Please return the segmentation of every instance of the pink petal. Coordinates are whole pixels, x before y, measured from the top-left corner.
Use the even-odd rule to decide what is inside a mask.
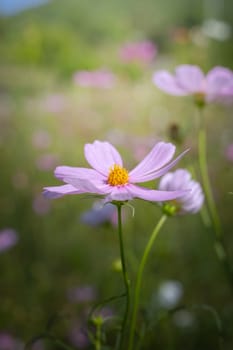
[[[111,187],[111,191],[107,197],[106,196],[105,202],[120,201],[125,201],[132,200],[134,196],[132,194],[129,190],[129,189],[131,185],[126,185],[124,186],[119,186]]]
[[[96,141],[92,144],[86,144],[84,150],[86,159],[89,164],[96,170],[103,175],[108,176],[109,172],[109,169],[115,164],[122,166],[123,164],[122,159],[120,155],[116,149],[109,143],[107,142]]]
[[[68,177],[64,180],[68,183],[77,189],[81,193],[90,193],[103,195],[108,194],[111,190],[111,186],[110,186],[103,181],[98,179],[94,179],[82,178],[84,179],[73,177]]]
[[[153,174],[154,178],[153,176],[154,179],[164,175],[166,173],[179,162],[179,160],[190,150],[188,149],[186,150],[180,154],[177,158],[167,165]]]
[[[55,170],[55,172],[54,173],[57,178],[66,182],[65,178],[66,179],[68,177],[73,177],[83,179],[96,179],[103,180],[106,178],[94,169],[84,168],[75,167],[63,166],[58,166]]]
[[[129,193],[130,192],[134,198],[138,198],[150,201],[157,201],[159,202],[171,200],[184,196],[187,192],[188,191],[165,191],[153,190],[137,186],[131,184],[131,185],[128,186]]]
[[[189,188],[186,186],[190,183],[191,179],[191,175],[187,170],[183,169],[178,169],[173,173],[166,173],[162,178],[160,181],[159,185],[159,189],[162,190],[166,190],[170,191],[175,189],[178,190],[178,189],[181,190]]]
[[[183,89],[188,93],[204,92],[204,83],[205,77],[203,73],[199,67],[192,65],[181,65],[176,68],[176,81],[178,85],[181,89]]]
[[[61,197],[68,194],[77,194],[81,193],[81,192],[71,185],[67,184],[66,185],[49,187],[45,187],[43,190],[43,194],[46,198],[53,199]]]
[[[159,142],[153,148],[147,156],[129,173],[130,178],[130,182],[134,183],[148,181],[155,178],[154,173],[160,169],[171,160],[174,155],[175,151],[175,147],[173,144],[169,143]]]
[[[165,92],[169,93],[168,94],[181,96],[183,95],[187,95],[187,93],[182,87],[178,86],[178,85],[175,79],[171,74],[166,71],[165,71],[162,70],[155,73],[152,78],[153,83],[159,88]]]
[[[214,99],[225,92],[226,91],[231,87],[233,86],[233,72],[230,70],[226,68],[222,67],[215,67],[208,73],[206,78],[207,82],[207,86],[208,90],[207,91],[209,100]]]

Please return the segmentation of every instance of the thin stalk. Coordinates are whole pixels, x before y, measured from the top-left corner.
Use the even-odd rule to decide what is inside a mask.
[[[101,329],[102,323],[99,323],[99,321],[96,325],[96,333],[95,348],[97,350],[101,350]]]
[[[140,262],[139,269],[137,274],[135,291],[133,305],[132,317],[130,329],[129,341],[129,345],[128,350],[133,350],[136,321],[139,303],[139,299],[141,290],[142,278],[143,272],[150,252],[154,242],[159,232],[166,220],[167,216],[163,215],[157,224],[153,231],[145,248],[142,258]]]
[[[212,223],[215,233],[215,241],[214,245],[215,251],[219,260],[223,265],[228,276],[232,287],[233,287],[233,273],[232,268],[228,260],[226,250],[224,246],[223,239],[223,235],[220,220],[212,191],[212,190],[208,173],[207,162],[207,155],[206,136],[204,124],[204,116],[202,112],[203,108],[199,108],[199,116],[200,118],[199,123],[198,148],[199,164],[202,181],[203,187],[205,194],[208,208],[211,218]]]
[[[206,136],[204,128],[201,128],[199,131],[198,143],[199,155],[199,161],[200,171],[202,179],[203,187],[205,193],[207,204],[209,209],[213,224],[217,240],[218,239],[222,238],[222,233],[220,221],[215,203],[211,187],[208,173],[206,151]]]
[[[130,284],[127,273],[125,258],[124,250],[124,246],[122,232],[122,215],[121,210],[122,204],[118,202],[117,206],[118,214],[118,232],[119,236],[120,252],[122,269],[123,279],[125,287],[126,301],[124,316],[123,318],[121,331],[120,336],[119,345],[119,349],[121,350],[123,349],[125,330],[126,332],[126,326],[129,312],[130,304]]]

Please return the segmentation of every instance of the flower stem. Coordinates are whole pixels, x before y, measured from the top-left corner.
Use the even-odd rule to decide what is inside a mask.
[[[163,215],[157,224],[152,233],[146,246],[140,263],[138,272],[137,274],[135,292],[134,297],[133,308],[131,324],[130,329],[129,341],[129,345],[128,350],[133,350],[136,321],[138,309],[139,301],[140,294],[142,281],[142,277],[146,262],[154,242],[160,230],[168,217],[165,215]]]
[[[102,324],[98,322],[96,325],[96,333],[95,348],[97,350],[101,350],[101,326]]]
[[[126,301],[124,316],[120,335],[119,345],[119,349],[122,350],[123,348],[124,338],[129,311],[130,303],[130,282],[128,278],[126,267],[123,239],[122,234],[122,215],[121,211],[122,203],[117,203],[118,217],[118,231],[119,237],[120,251],[122,270],[123,278],[125,287]]]
[[[216,237],[218,239],[220,239],[222,235],[220,221],[216,207],[214,199],[212,192],[209,178],[208,173],[206,157],[206,137],[204,127],[199,130],[198,144],[199,150],[199,163],[202,180],[204,190],[206,197],[207,203],[210,213],[215,231]]]
[[[224,246],[222,229],[217,209],[212,191],[209,177],[208,173],[207,162],[207,154],[206,139],[206,135],[204,125],[204,117],[202,113],[203,108],[199,108],[200,121],[199,122],[200,128],[199,126],[198,144],[198,148],[199,164],[202,181],[203,187],[205,194],[208,208],[211,218],[212,224],[214,228],[215,234],[215,241],[214,245],[215,251],[219,260],[223,265],[228,276],[232,287],[233,287],[233,272],[229,262],[227,256],[226,250]]]

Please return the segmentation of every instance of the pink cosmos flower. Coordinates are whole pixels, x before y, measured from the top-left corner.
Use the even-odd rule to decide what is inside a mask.
[[[128,43],[123,46],[120,51],[120,55],[121,59],[125,62],[135,62],[150,63],[154,58],[156,56],[157,50],[156,46],[151,42],[149,41],[141,41],[143,42]]]
[[[115,77],[113,73],[107,70],[103,70],[87,71],[80,71],[75,73],[74,76],[74,82],[78,85],[82,87],[106,88],[111,88],[114,86],[115,82]]]
[[[218,66],[209,71],[206,77],[198,66],[190,65],[181,65],[176,68],[174,76],[164,70],[154,73],[152,80],[155,85],[165,92],[169,94],[178,96],[193,95],[197,102],[212,102],[214,101],[222,103],[229,103],[233,101],[233,72],[229,69]]]
[[[183,214],[188,213],[197,213],[201,208],[203,204],[204,200],[204,195],[200,184],[196,181],[191,178],[191,174],[185,169],[177,169],[176,171],[165,174],[160,181],[159,186],[159,190],[175,191],[179,190],[190,189],[191,190],[173,202],[176,211],[175,213]]]
[[[174,160],[170,162],[175,152],[175,146],[170,143],[158,142],[151,151],[134,169],[129,172],[124,168],[122,158],[116,149],[108,142],[95,141],[93,144],[86,144],[84,150],[86,159],[92,168],[80,168],[64,166],[60,166],[55,169],[55,176],[67,184],[61,186],[49,187],[44,187],[44,195],[49,198],[57,198],[67,194],[78,194],[89,193],[99,195],[105,197],[105,202],[120,201],[127,201],[136,198],[151,201],[165,201],[174,199],[183,196],[186,192],[182,190],[174,191],[158,191],[135,185],[140,183],[152,180],[163,175],[171,168],[176,165],[179,160],[187,151],[184,152]]]

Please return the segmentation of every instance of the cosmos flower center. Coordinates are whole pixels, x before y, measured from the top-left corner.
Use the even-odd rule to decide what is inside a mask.
[[[128,171],[124,168],[119,165],[115,164],[110,168],[110,170],[108,178],[107,183],[112,186],[118,186],[127,184],[129,179]]]

